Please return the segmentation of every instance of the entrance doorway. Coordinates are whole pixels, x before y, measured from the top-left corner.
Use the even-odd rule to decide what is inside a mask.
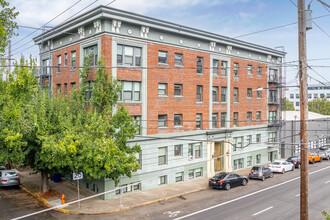
[[[224,160],[223,155],[224,147],[224,143],[222,142],[216,142],[214,146],[214,154],[215,158],[214,161],[214,165],[215,171],[222,171],[223,167],[223,162]]]

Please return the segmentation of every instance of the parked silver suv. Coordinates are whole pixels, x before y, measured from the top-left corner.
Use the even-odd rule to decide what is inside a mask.
[[[330,150],[322,150],[318,151],[319,156],[323,158],[323,160],[329,160],[330,158]]]

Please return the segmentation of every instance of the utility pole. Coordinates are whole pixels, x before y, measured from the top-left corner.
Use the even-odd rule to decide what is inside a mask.
[[[9,69],[9,74],[11,74],[11,41],[9,41],[8,55]]]
[[[300,186],[300,220],[309,220],[309,213],[308,190],[309,186],[308,165],[308,131],[307,133],[308,125],[308,117],[307,88],[307,65],[306,58],[307,60],[306,49],[306,25],[305,4],[305,0],[298,0],[298,27],[299,49],[299,75],[300,97],[300,133],[301,155],[301,166],[300,173],[301,171]]]

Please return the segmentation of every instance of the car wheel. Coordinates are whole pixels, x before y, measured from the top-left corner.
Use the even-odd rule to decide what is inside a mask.
[[[282,169],[282,174],[286,173],[285,172],[285,169]]]
[[[247,184],[247,180],[245,179],[243,179],[242,184],[244,186],[248,185]]]
[[[227,190],[230,190],[231,187],[229,183],[228,182],[225,186],[226,191]]]
[[[265,180],[265,176],[262,176],[262,179],[260,180],[264,181]]]
[[[319,162],[322,162],[323,158],[320,158]]]
[[[312,164],[316,163],[315,162],[314,158],[312,161]]]
[[[293,165],[291,171],[294,171],[295,167]]]
[[[297,168],[300,168],[301,165],[299,163]]]
[[[272,172],[269,177],[272,178],[274,177],[274,174]]]

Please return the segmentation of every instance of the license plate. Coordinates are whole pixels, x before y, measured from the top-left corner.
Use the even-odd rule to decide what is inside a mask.
[[[15,180],[10,180],[10,182],[15,182]]]

